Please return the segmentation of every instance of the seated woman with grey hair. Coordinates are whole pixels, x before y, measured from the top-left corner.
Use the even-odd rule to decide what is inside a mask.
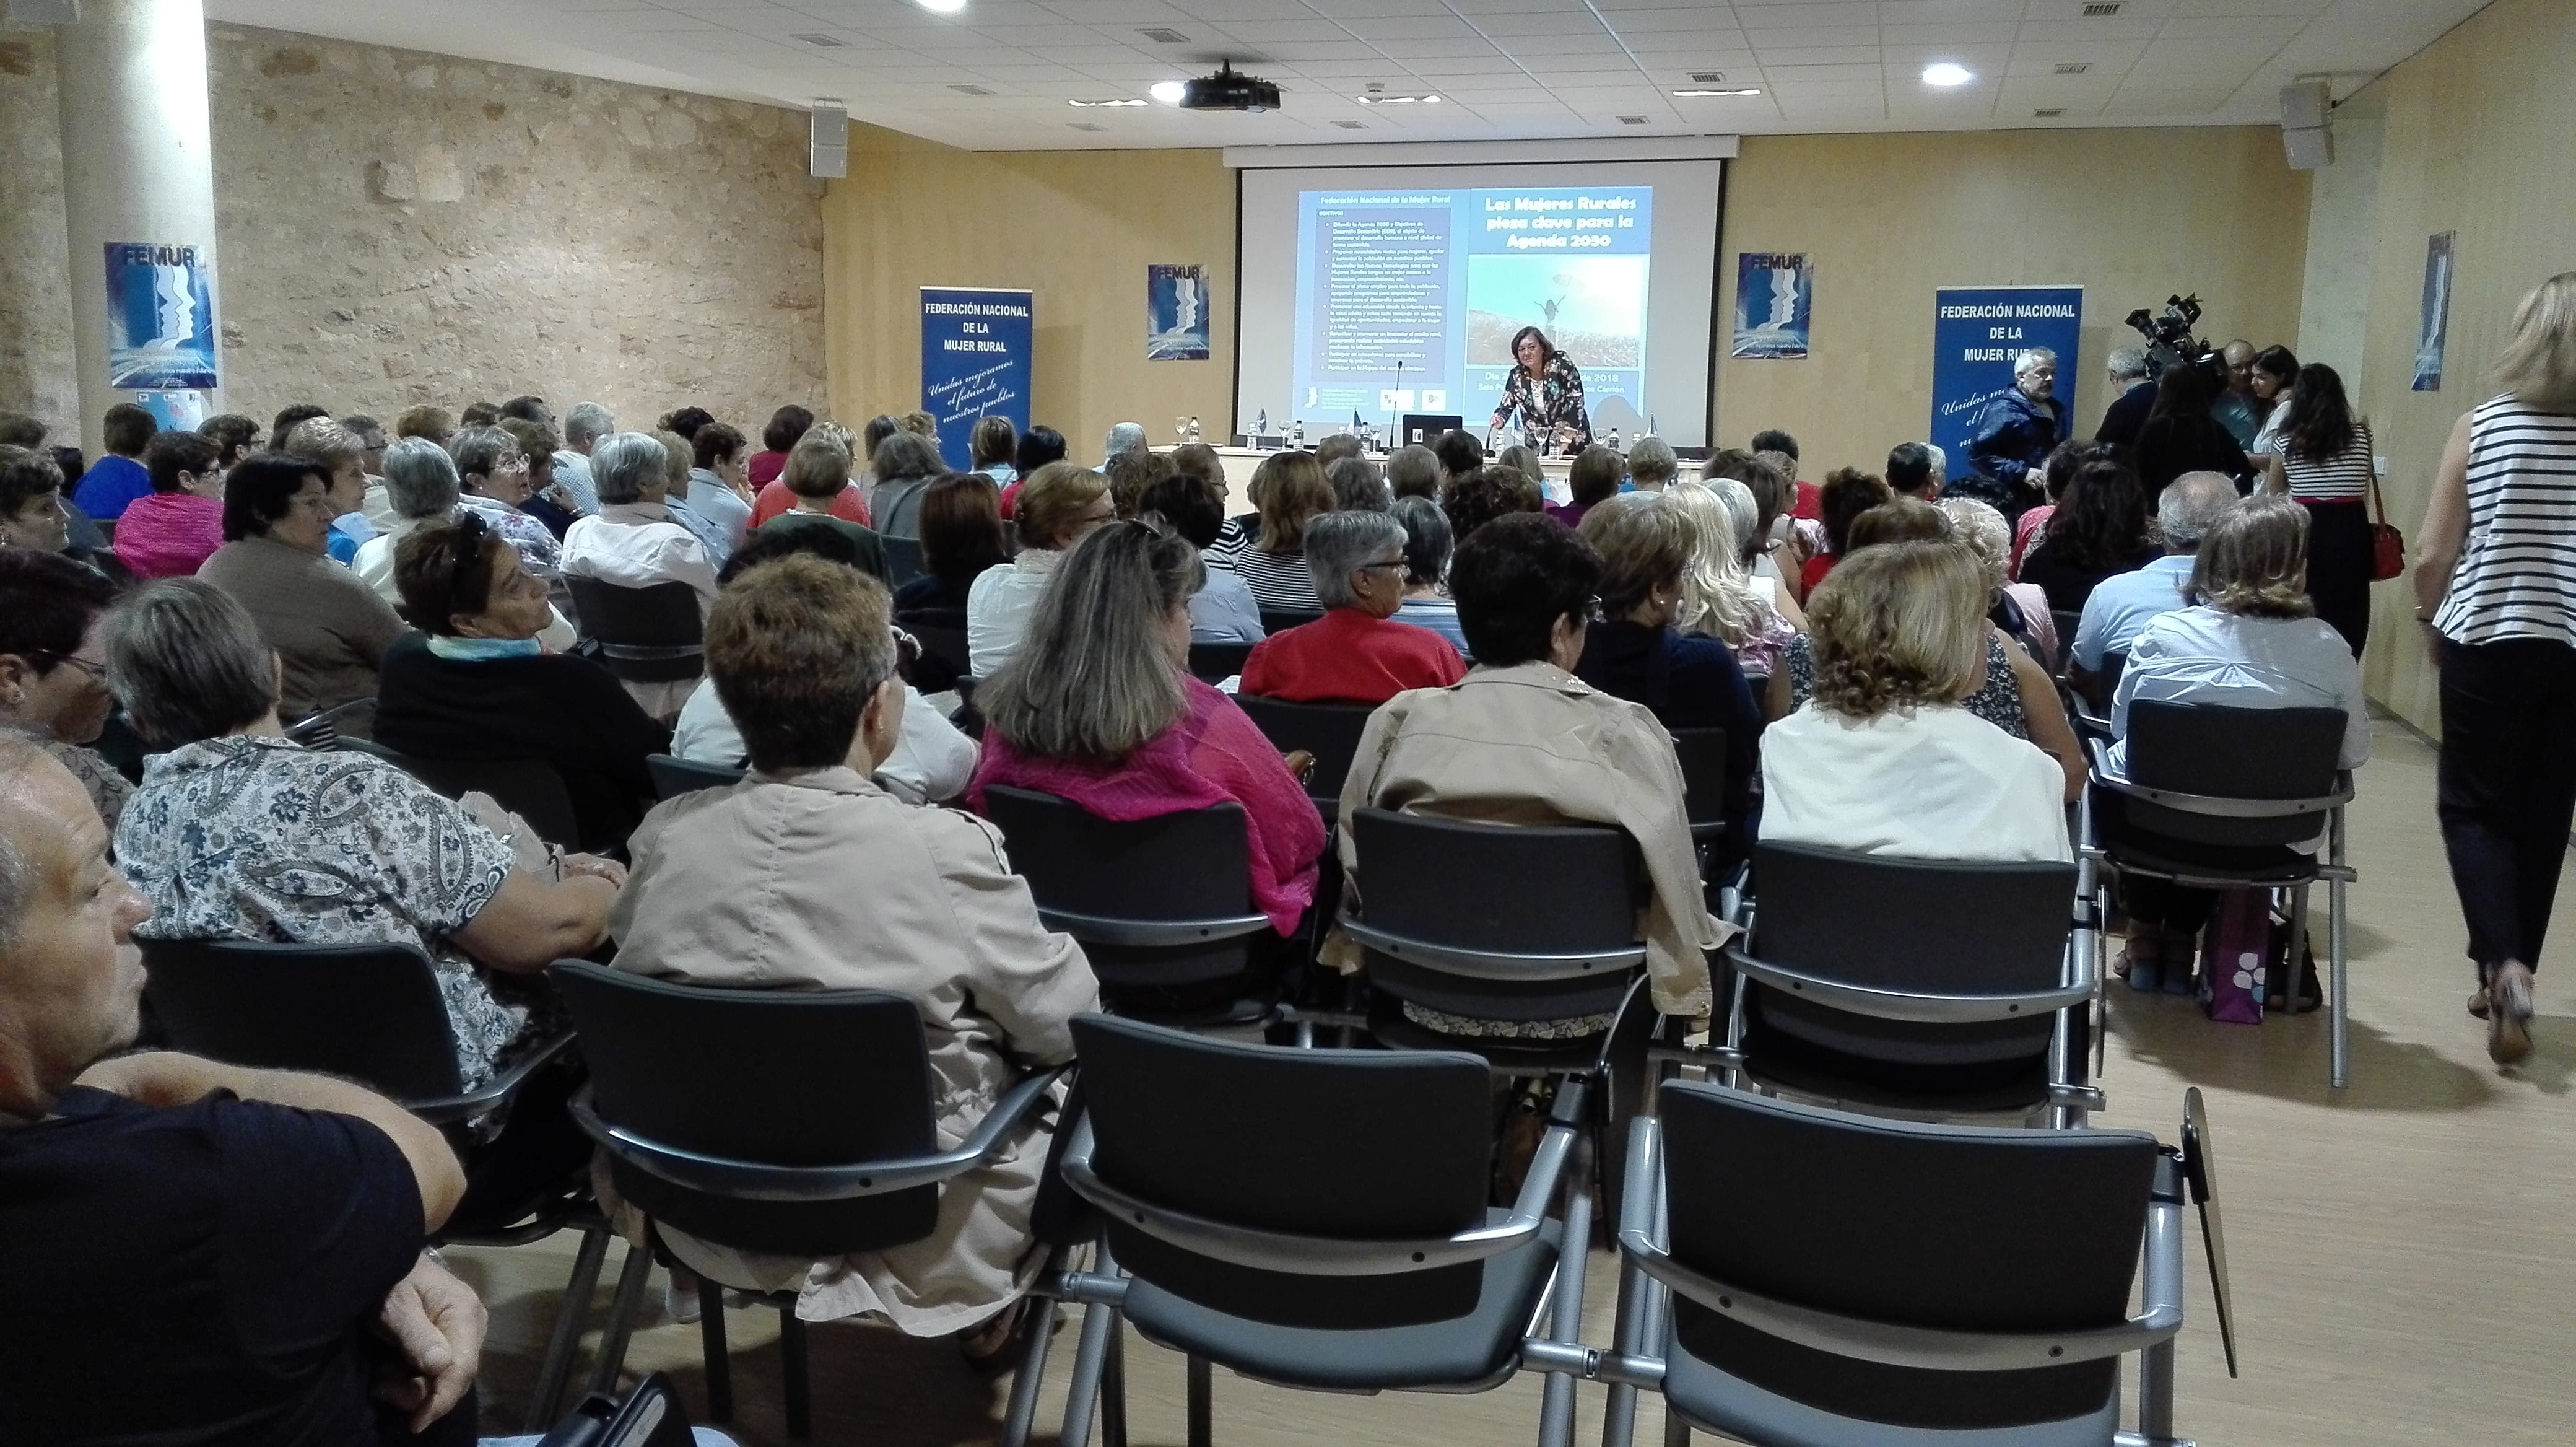
[[[662,443],[648,434],[621,431],[598,443],[591,456],[593,483],[601,505],[598,515],[576,519],[564,538],[562,570],[568,577],[589,577],[620,586],[638,589],[673,582],[684,584],[698,595],[702,614],[711,608],[718,591],[716,567],[702,541],[676,520],[665,503],[669,482],[669,457]]]
[[[1630,446],[1626,455],[1626,468],[1629,481],[1637,492],[1659,492],[1670,486],[1680,472],[1680,459],[1668,442],[1650,435],[1638,439]]]
[[[1456,648],[1431,630],[1393,619],[1402,606],[1408,569],[1406,528],[1387,512],[1334,510],[1307,523],[1303,552],[1316,595],[1327,609],[1320,619],[1271,634],[1251,650],[1240,679],[1242,693],[1294,702],[1332,702],[1375,706],[1409,689],[1446,687],[1463,677],[1467,669]]]
[[[561,541],[540,518],[522,509],[539,491],[533,475],[534,463],[517,437],[509,430],[495,426],[463,428],[445,450],[453,465],[445,471],[444,483],[457,493],[453,505],[481,513],[503,538],[520,552],[526,567],[549,580],[561,572]],[[407,454],[414,477],[409,489],[416,504],[434,487],[426,455],[414,448]],[[408,512],[393,480],[393,451],[386,453],[386,486],[395,516],[414,518],[447,514]]]
[[[477,516],[518,554],[523,572],[551,586],[560,576],[560,546],[551,533],[533,519],[487,497],[462,493],[460,472],[449,452],[426,438],[402,438],[387,448],[384,460],[384,482],[395,514],[388,527],[360,547],[351,565],[356,575],[397,610],[403,601],[395,576],[395,552],[402,539],[427,523]],[[547,649],[567,652],[577,641],[576,629],[549,601],[549,620],[535,636]],[[495,464],[485,453],[487,439],[476,437],[476,460],[488,473]],[[494,428],[474,428],[469,434],[490,433],[508,443],[507,435]]]
[[[117,829],[119,866],[154,907],[136,935],[148,939],[233,939],[326,944],[402,944],[422,949],[435,969],[464,1087],[483,1085],[530,1032],[530,1003],[544,993],[533,978],[558,959],[583,955],[598,947],[624,871],[613,863],[574,853],[533,868],[461,806],[372,754],[307,749],[282,736],[275,657],[247,610],[204,580],[173,578],[142,588],[109,613],[103,641],[110,684],[138,733],[156,749]]]
[[[1964,496],[1941,498],[1935,505],[1950,519],[1953,537],[1969,545],[1987,567],[1995,598],[1989,613],[1990,621],[2029,650],[2044,668],[2055,670],[2062,655],[2055,622],[2045,591],[2037,584],[2009,581],[2012,530],[1999,511],[1981,500]]]
[[[634,871],[611,919],[617,970],[712,989],[888,991],[915,1004],[927,1032],[940,1139],[959,1140],[1030,1070],[1071,1059],[1070,1019],[1098,1007],[1098,986],[1078,944],[1043,927],[1025,881],[1009,870],[998,831],[967,813],[904,804],[870,779],[894,750],[908,710],[883,584],[852,566],[801,555],[751,566],[726,588],[707,624],[708,676],[748,747],[753,773],[737,784],[694,792],[656,807],[633,837]],[[742,1251],[703,1241],[657,1220],[653,1229],[679,1260],[713,1284],[797,1294],[797,1317],[811,1321],[872,1314],[917,1337],[951,1333],[975,1366],[1002,1355],[1045,1254],[1030,1226],[1052,1132],[1041,1122],[943,1192],[937,1227],[920,1242],[824,1259]],[[603,1205],[627,1234],[640,1239],[644,1224],[605,1169],[593,1174]]]
[[[1403,602],[1394,616],[1396,620],[1436,632],[1465,658],[1470,656],[1464,633],[1459,624],[1456,605],[1446,592],[1445,584],[1455,541],[1448,517],[1428,494],[1398,496],[1390,513],[1404,530],[1406,571]]]
[[[878,445],[869,465],[876,481],[867,503],[878,535],[915,539],[921,537],[920,508],[922,494],[946,469],[935,442],[909,432],[897,432]]]
[[[1230,697],[1185,671],[1192,628],[1189,601],[1205,577],[1196,547],[1139,520],[1101,525],[1066,553],[1031,615],[1022,644],[977,695],[987,721],[982,756],[967,802],[981,811],[987,787],[1006,785],[1060,796],[1107,820],[1136,820],[1235,802],[1244,812],[1251,897],[1283,942],[1294,936],[1314,897],[1325,831],[1316,807],[1277,750]]]

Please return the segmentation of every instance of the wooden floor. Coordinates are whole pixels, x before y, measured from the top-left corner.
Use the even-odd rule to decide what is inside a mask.
[[[2472,981],[2433,815],[2433,752],[2420,739],[2383,720],[2352,811],[2352,1087],[2327,1089],[2323,1014],[2247,1028],[2211,1025],[2184,1000],[2115,991],[2103,1122],[2175,1136],[2185,1086],[2203,1086],[2220,1142],[2244,1378],[2227,1379],[2194,1231],[2190,1320],[2180,1344],[2179,1429],[2205,1443],[2366,1447],[2370,1444],[2563,1444],[2576,1439],[2576,1369],[2569,1360],[2576,1280],[2576,971],[2542,974],[2534,1056],[2512,1072],[2492,1067],[2462,1001]],[[828,1325],[811,1331],[817,1442],[908,1447],[993,1441],[1007,1384],[970,1379],[945,1342],[911,1342],[887,1330]],[[1486,1396],[1333,1397],[1286,1392],[1218,1374],[1216,1439],[1245,1447],[1487,1444],[1534,1440],[1539,1387],[1530,1375]],[[485,1359],[486,1432],[516,1428],[573,1254],[569,1237],[515,1250],[451,1253],[489,1301],[494,1323]],[[731,1312],[738,1437],[752,1444],[783,1444],[773,1313]],[[1131,1439],[1142,1445],[1183,1442],[1181,1361],[1130,1339]],[[670,1370],[693,1407],[702,1402],[697,1329],[665,1324],[637,1335],[628,1368]],[[1614,1275],[1607,1255],[1592,1256],[1587,1340],[1608,1344]],[[1041,1440],[1052,1440],[1075,1338],[1071,1328],[1058,1335],[1041,1412]],[[1582,1388],[1578,1435],[1597,1440],[1604,1389]],[[1660,1441],[1660,1414],[1649,1400],[1637,1440]],[[604,1283],[590,1316],[594,1339],[609,1298]],[[2562,902],[2563,931],[2576,931],[2576,910]]]

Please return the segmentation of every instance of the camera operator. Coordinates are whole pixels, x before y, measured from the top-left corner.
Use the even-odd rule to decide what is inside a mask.
[[[2011,520],[2039,502],[2038,479],[2033,475],[2066,432],[2062,406],[2052,395],[2059,360],[2050,348],[2033,348],[2014,356],[2014,386],[1988,401],[1967,447],[1968,476],[1949,484],[1949,492],[1988,502]]]
[[[2110,352],[2106,375],[2113,397],[2098,428],[2095,440],[2133,448],[2156,398],[2156,386],[2144,347],[2124,346]]]
[[[2185,361],[2167,367],[2157,382],[2155,399],[2135,444],[2137,468],[2151,512],[2164,486],[2183,474],[2198,471],[2216,472],[2234,479],[2241,494],[2250,490],[2251,465],[2243,448],[2213,414],[2220,382],[2207,364]]]
[[[2257,349],[2249,340],[2237,339],[2227,343],[2219,354],[2224,366],[2224,390],[2213,400],[2212,415],[2243,450],[2251,447],[2260,428],[2265,410],[2257,406],[2254,398],[2253,377]]]

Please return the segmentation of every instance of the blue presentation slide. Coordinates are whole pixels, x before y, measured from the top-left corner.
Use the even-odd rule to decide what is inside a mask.
[[[1523,326],[1536,326],[1580,368],[1591,415],[1614,397],[1643,413],[1652,187],[1624,186],[1300,192],[1293,392],[1285,415],[1304,422],[1312,435],[1349,427],[1354,413],[1382,427],[1400,413],[1458,413],[1472,432],[1484,432],[1513,365],[1509,341]]]

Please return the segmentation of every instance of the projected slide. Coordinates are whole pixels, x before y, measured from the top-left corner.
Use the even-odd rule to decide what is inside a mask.
[[[1401,413],[1455,413],[1481,435],[1499,400],[1513,362],[1509,341],[1523,326],[1538,326],[1580,369],[1595,431],[1606,438],[1605,403],[1614,417],[1644,413],[1652,186],[1300,191],[1291,398],[1280,399],[1312,434],[1350,426],[1354,414],[1382,426]]]

